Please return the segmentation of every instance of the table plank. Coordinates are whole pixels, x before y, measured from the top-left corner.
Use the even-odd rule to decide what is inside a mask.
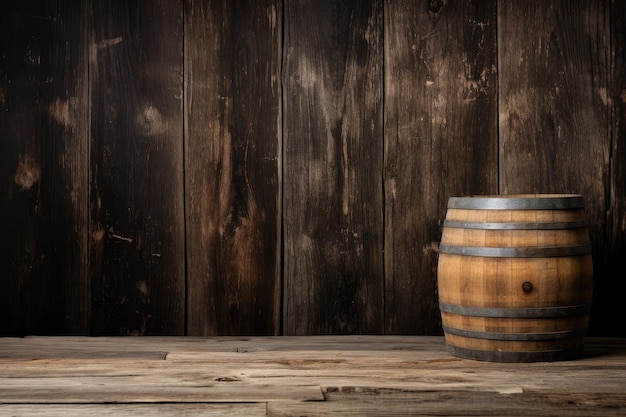
[[[190,404],[44,404],[0,404],[0,417],[9,416],[32,417],[100,417],[114,416],[119,417],[134,417],[138,416],[147,417],[178,417],[182,416],[191,417],[222,417],[226,415],[230,417],[249,417],[266,416],[267,405],[263,403],[235,403],[229,404],[207,403],[192,403]]]
[[[151,403],[172,402],[176,403],[199,402],[230,402],[234,403],[263,402],[279,400],[316,401],[324,400],[320,387],[315,385],[245,383],[240,381],[228,383],[218,383],[209,380],[204,384],[199,384],[195,381],[183,383],[162,378],[157,379],[149,377],[104,377],[100,378],[86,377],[58,378],[0,378],[0,403],[8,404],[15,403]]]
[[[390,336],[319,336],[279,337],[215,337],[205,338],[129,337],[125,338],[51,337],[0,338],[0,405],[0,415],[22,414],[17,408],[7,408],[9,404],[28,406],[23,414],[38,416],[43,404],[64,404],[69,412],[118,415],[132,414],[134,409],[100,409],[87,407],[115,403],[145,405],[149,416],[151,404],[266,404],[269,415],[416,415],[558,415],[559,406],[565,404],[570,416],[623,414],[626,403],[626,339],[589,339],[582,359],[570,361],[530,363],[503,363],[472,361],[451,356],[446,351],[443,337]]]
[[[341,389],[326,392],[326,402],[317,403],[312,407],[306,403],[284,402],[276,402],[268,404],[268,417],[282,417],[304,415],[308,417],[328,417],[340,415],[344,417],[364,417],[447,416],[501,417],[507,416],[560,417],[613,417],[626,414],[626,394],[605,395],[593,394],[502,394],[481,392],[435,391],[428,392],[404,390],[389,390],[374,388],[345,387]]]

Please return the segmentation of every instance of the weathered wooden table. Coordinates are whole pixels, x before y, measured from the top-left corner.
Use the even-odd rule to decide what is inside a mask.
[[[0,416],[7,416],[212,416],[604,416],[626,416],[626,339],[587,339],[584,357],[574,361],[516,364],[471,361],[450,356],[446,351],[443,337],[393,336],[322,336],[286,337],[213,337],[209,338],[173,337],[48,337],[0,338]]]

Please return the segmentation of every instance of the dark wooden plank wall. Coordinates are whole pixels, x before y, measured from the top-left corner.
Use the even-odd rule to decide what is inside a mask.
[[[607,150],[609,167],[606,180],[601,184],[606,191],[604,203],[597,211],[590,211],[590,214],[598,216],[598,222],[592,228],[595,258],[594,271],[596,276],[595,297],[595,309],[591,318],[592,329],[601,329],[597,333],[609,333],[614,332],[623,336],[626,335],[626,328],[610,317],[623,317],[624,307],[625,280],[623,272],[626,265],[626,57],[626,1],[612,1],[610,5],[610,39],[608,91],[606,107],[609,113],[610,133],[609,149]]]
[[[284,178],[284,331],[289,334],[357,333],[378,334],[384,332],[383,229],[382,141],[382,101],[383,79],[382,43],[383,1],[364,1],[322,2],[311,0],[285,3],[285,30],[283,79],[284,112],[283,168]]]
[[[623,125],[619,126],[615,116],[624,117],[624,112],[614,114],[624,87],[612,86],[612,79],[624,66],[614,66],[614,53],[622,50],[620,39],[611,39],[611,27],[615,36],[623,36],[623,2],[580,2],[560,1],[538,2],[522,12],[516,1],[499,1],[499,31],[500,189],[502,193],[537,192],[571,192],[583,194],[588,215],[595,267],[594,312],[591,316],[591,327],[625,335],[624,329],[613,328],[606,320],[617,312],[619,301],[615,295],[625,288],[617,257],[626,253],[618,230],[623,230],[623,209],[624,158],[618,158],[623,145]],[[607,263],[612,263],[614,268],[607,268]],[[615,19],[611,26],[611,16]]]
[[[626,336],[626,329],[611,323],[620,313],[624,263],[626,130],[624,57],[626,6],[620,1],[575,2],[554,0],[529,4],[510,0],[476,1],[229,1],[225,0],[129,1],[29,0],[3,3],[0,36],[0,334],[188,334],[192,335],[365,333],[440,334],[436,287],[437,245],[449,195],[530,192],[576,192],[585,195],[594,250],[595,294],[591,334]]]
[[[607,216],[603,229],[593,228],[594,240],[596,285],[595,290],[596,297],[595,310],[591,318],[592,330],[598,329],[597,333],[615,333],[626,336],[626,329],[610,317],[623,317],[624,294],[626,293],[626,285],[623,273],[625,268],[626,242],[626,47],[626,1],[613,1],[610,10],[610,62],[608,94],[610,117],[609,180],[602,186],[608,190],[604,211],[589,213],[602,219],[602,213]]]
[[[0,32],[0,100],[2,107],[0,119],[0,334],[39,333],[84,333],[89,327],[88,238],[89,161],[88,156],[89,119],[87,10],[79,0],[60,4],[50,4],[46,2],[15,2],[2,4]]]
[[[200,1],[185,1],[185,132],[186,212],[188,331],[195,335],[247,334],[277,334],[280,329],[280,165],[280,38],[283,9],[277,0],[266,0],[255,2],[222,0]]]
[[[385,225],[385,283],[386,331],[390,333],[433,334],[440,325],[436,285],[437,249],[448,197],[452,195],[479,194],[497,194],[497,106],[496,1],[468,2],[394,2],[387,2],[385,13],[385,133],[384,137]]]
[[[183,334],[185,324],[185,306],[183,186],[182,71],[183,11],[181,2],[143,0],[94,2],[91,17],[90,83],[91,133],[90,158],[90,241],[91,331],[97,334]]]

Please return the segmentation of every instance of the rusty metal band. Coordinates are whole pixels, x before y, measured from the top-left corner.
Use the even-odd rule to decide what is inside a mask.
[[[474,222],[450,220],[444,220],[443,227],[466,229],[502,230],[557,230],[583,228],[587,226],[587,224],[585,220],[566,222]]]
[[[568,331],[535,333],[504,333],[480,331],[473,331],[449,327],[447,326],[442,326],[445,333],[453,335],[477,339],[497,340],[508,341],[543,341],[568,339],[585,336],[586,332],[586,329],[576,329]]]
[[[572,196],[554,197],[535,197],[531,198],[517,197],[482,197],[478,196],[474,197],[450,197],[448,201],[448,208],[455,209],[472,209],[495,210],[552,210],[575,209],[580,209],[584,207],[583,197],[579,195],[570,195]]]
[[[491,308],[464,306],[442,302],[440,300],[439,305],[440,310],[447,313],[465,316],[499,318],[550,318],[574,316],[587,314],[591,311],[591,304],[585,304],[568,306],[537,308]]]
[[[526,247],[504,248],[467,246],[443,244],[439,246],[439,253],[468,256],[506,258],[538,258],[553,257],[574,256],[590,254],[592,250],[590,242],[585,244],[565,246],[535,247]]]
[[[571,360],[581,357],[583,353],[584,344],[580,344],[576,346],[558,350],[530,351],[526,352],[496,351],[490,351],[465,348],[446,343],[447,350],[451,355],[463,358],[482,361],[515,363],[534,362],[549,362],[563,360]]]

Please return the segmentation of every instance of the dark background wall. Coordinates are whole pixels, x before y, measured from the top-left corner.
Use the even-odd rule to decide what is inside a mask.
[[[441,334],[436,287],[437,250],[448,197],[467,194],[578,193],[584,196],[594,259],[594,296],[590,335],[626,336],[623,320],[626,211],[626,2],[617,0],[571,1],[313,0],[25,0],[2,2],[0,39],[0,335],[49,334],[148,335],[323,334]]]

